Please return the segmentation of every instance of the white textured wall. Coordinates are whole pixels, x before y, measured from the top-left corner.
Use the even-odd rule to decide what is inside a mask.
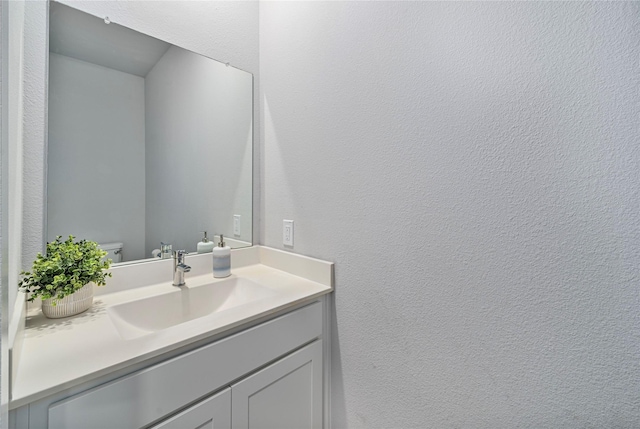
[[[253,90],[251,74],[186,50],[172,46],[145,77],[146,132],[146,210],[147,214],[146,233],[146,251],[148,255],[163,242],[172,243],[174,250],[183,249],[194,252],[205,230],[212,241],[215,233],[233,237],[233,214],[241,214],[241,240],[251,242],[252,188],[252,164],[251,153]]]
[[[332,408],[334,428],[640,428],[640,93],[640,3],[604,3],[260,2],[261,105],[263,117],[263,155],[261,244],[282,248],[282,218],[295,220],[295,252],[336,261]]]
[[[58,234],[65,238],[70,235],[100,243],[123,242],[123,254],[125,260],[145,259],[145,82],[143,78],[64,56],[51,53],[49,59],[48,170],[47,241],[53,241]]]
[[[2,316],[12,320],[14,306],[17,296],[17,284],[21,267],[23,196],[23,155],[24,89],[23,81],[25,70],[25,13],[26,2],[16,1],[7,5],[10,25],[8,32],[8,80],[7,109],[8,129],[6,135],[8,139],[8,182],[5,188],[8,192],[8,208],[7,212],[8,234],[6,238],[8,242],[9,254],[5,256],[8,262],[8,283],[16,286],[4,290],[8,297],[8,314]]]
[[[9,41],[9,7],[8,2],[0,2],[0,285],[4,286],[0,290],[0,395],[0,427],[5,426],[8,419],[9,385],[9,369],[8,318],[10,314],[8,306],[8,290],[5,286],[8,282],[8,215],[9,211],[8,202],[8,194],[9,190],[8,181],[8,150],[9,146],[8,119],[8,105],[9,81],[8,77]]]
[[[24,104],[20,112],[23,116],[22,167],[23,171],[22,182],[22,202],[23,206],[21,228],[16,230],[21,236],[21,265],[23,269],[29,269],[37,253],[44,250],[45,237],[44,208],[46,197],[46,132],[47,127],[46,92],[47,79],[46,75],[48,48],[46,41],[48,29],[46,25],[48,9],[46,2],[41,0],[24,1],[24,43],[23,82]],[[12,253],[18,250],[15,246],[11,246]]]

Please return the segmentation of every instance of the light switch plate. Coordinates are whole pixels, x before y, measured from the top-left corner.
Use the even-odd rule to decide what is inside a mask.
[[[234,215],[233,218],[233,232],[234,236],[239,237],[241,234],[241,215]]]
[[[283,244],[286,246],[293,246],[294,230],[294,221],[292,220],[283,220]]]

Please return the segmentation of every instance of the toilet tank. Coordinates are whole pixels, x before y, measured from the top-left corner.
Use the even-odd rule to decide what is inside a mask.
[[[119,242],[114,243],[100,243],[98,244],[100,248],[108,252],[105,259],[111,259],[113,263],[122,262],[123,243]]]

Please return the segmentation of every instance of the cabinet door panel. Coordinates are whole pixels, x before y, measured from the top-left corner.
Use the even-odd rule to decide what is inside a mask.
[[[322,346],[320,341],[317,341],[280,360],[264,369],[232,386],[232,425],[234,429],[320,429],[322,425]]]
[[[223,391],[209,398],[202,401],[173,417],[149,429],[231,429],[231,390],[228,388]]]

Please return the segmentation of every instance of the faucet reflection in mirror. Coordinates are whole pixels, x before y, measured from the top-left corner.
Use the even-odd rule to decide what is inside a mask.
[[[222,231],[231,247],[252,245],[252,186],[253,78],[251,74],[116,24],[105,25],[103,20],[59,3],[50,2],[49,107],[47,209],[48,241],[58,234],[90,238],[102,244],[120,242],[122,262],[148,259],[161,242],[172,244],[174,248],[195,252],[203,230]],[[234,229],[234,219],[241,219],[242,226]],[[171,251],[160,251],[162,256],[171,258]]]

